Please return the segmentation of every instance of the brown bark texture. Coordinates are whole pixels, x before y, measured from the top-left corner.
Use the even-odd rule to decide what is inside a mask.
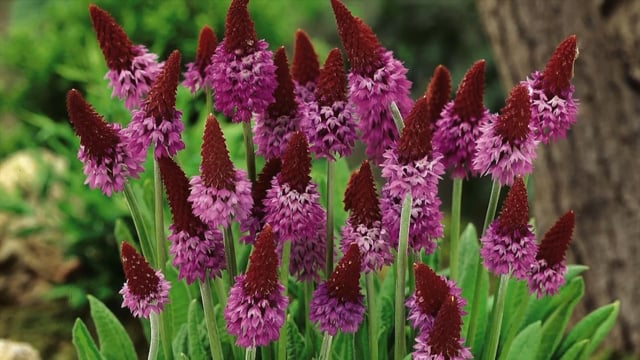
[[[570,209],[575,211],[577,224],[569,254],[569,261],[587,265],[591,268],[585,273],[586,293],[577,313],[582,314],[618,299],[621,303],[619,319],[606,344],[621,352],[640,354],[640,289],[636,280],[640,271],[638,251],[640,244],[640,1],[636,0],[476,0],[486,33],[490,39],[503,87],[507,90],[535,69],[542,70],[554,47],[569,34],[577,34],[579,55],[576,62],[573,83],[580,102],[578,120],[565,139],[539,148],[534,173],[535,194],[533,207],[539,231],[545,232],[560,215]]]

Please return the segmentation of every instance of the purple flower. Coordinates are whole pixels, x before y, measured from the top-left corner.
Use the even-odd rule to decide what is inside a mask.
[[[208,83],[206,77],[206,68],[211,62],[211,58],[217,46],[217,39],[215,34],[211,28],[205,25],[202,28],[199,35],[198,44],[195,61],[187,64],[187,70],[184,74],[184,81],[181,83],[194,95],[197,91],[206,87],[211,88],[211,84]]]
[[[340,37],[350,63],[351,69],[348,76],[349,100],[354,104],[359,121],[358,125],[362,139],[366,146],[366,155],[377,164],[382,163],[384,151],[391,146],[398,136],[398,132],[389,107],[392,102],[396,103],[402,115],[406,115],[411,108],[410,89],[411,83],[406,77],[407,70],[400,61],[394,59],[392,51],[388,51],[381,46],[372,30],[360,19],[353,16],[345,6],[337,0],[331,1],[334,12]]]
[[[157,55],[148,52],[144,46],[140,45],[134,46],[123,30],[107,12],[92,4],[89,9],[93,27],[98,41],[109,69],[104,78],[110,80],[110,85],[113,89],[112,96],[116,96],[120,99],[125,101],[125,106],[130,110],[140,107],[152,84],[162,69],[162,64],[157,64]]]
[[[169,57],[161,73],[153,84],[148,96],[141,109],[133,111],[131,121],[125,131],[131,140],[131,152],[145,154],[150,144],[154,144],[154,155],[155,159],[172,156],[185,147],[181,137],[184,126],[181,120],[182,113],[175,108],[176,94],[179,79],[180,63],[180,53],[175,49]]]
[[[281,171],[281,162],[280,158],[270,158],[265,164],[261,172],[258,176],[256,181],[253,185],[251,189],[253,204],[250,215],[244,222],[240,223],[240,230],[243,232],[250,232],[246,235],[241,237],[240,241],[247,244],[252,244],[256,238],[257,234],[264,225],[264,209],[263,200],[266,198],[267,192],[270,188],[272,179]]]
[[[253,113],[262,113],[274,101],[273,92],[276,88],[275,69],[271,51],[267,50],[269,44],[263,40],[257,40],[255,29],[247,8],[248,0],[233,0],[230,4],[226,19],[225,32],[225,38],[218,46],[211,59],[211,64],[206,68],[207,80],[215,91],[215,108],[229,117],[235,122],[249,122]]]
[[[538,247],[536,258],[527,275],[527,281],[530,293],[536,293],[538,298],[544,295],[552,295],[556,293],[561,285],[565,283],[566,266],[565,263],[565,255],[572,236],[575,225],[575,216],[573,211],[569,211],[559,218],[546,234]]]
[[[535,260],[536,249],[535,238],[531,227],[528,223],[529,214],[526,189],[522,178],[518,177],[509,191],[501,210],[499,217],[490,224],[481,239],[482,246],[480,252],[485,267],[496,275],[512,273],[517,279],[525,279],[528,271]]]
[[[320,71],[320,67],[317,55],[307,34],[302,29],[297,29],[295,36],[295,45],[291,71],[291,75],[295,85],[294,91],[296,99],[300,105],[315,100],[314,92],[315,93],[317,81]]]
[[[123,297],[122,307],[128,307],[135,317],[143,317],[148,318],[151,312],[159,313],[164,310],[164,306],[169,300],[169,290],[170,286],[169,282],[165,280],[164,275],[159,271],[154,271],[142,256],[137,253],[135,249],[123,241],[121,255],[123,267],[127,281],[119,292]]]
[[[533,170],[533,161],[536,157],[536,150],[537,142],[534,138],[529,125],[531,115],[529,95],[525,86],[520,85],[513,88],[507,99],[506,104],[497,118],[491,116],[489,121],[480,126],[481,134],[476,144],[476,154],[473,160],[473,170],[483,174],[490,173],[493,179],[503,185],[512,186],[515,177],[530,174]]]
[[[137,178],[139,173],[143,171],[142,165],[145,157],[129,151],[129,139],[123,132],[118,124],[107,124],[104,120],[84,99],[77,90],[70,90],[67,95],[67,109],[72,127],[80,139],[80,147],[78,153],[78,157],[83,164],[83,172],[87,176],[85,183],[91,188],[99,188],[105,195],[109,196],[114,192],[122,191],[127,177]]]
[[[196,280],[205,281],[210,277],[221,275],[221,271],[226,267],[224,248],[222,235],[218,229],[210,228],[194,215],[192,205],[187,199],[190,193],[188,180],[180,167],[170,158],[163,157],[158,160],[162,177],[174,222],[169,227],[171,233],[168,238],[171,243],[170,252],[174,256],[173,264],[179,271],[178,279],[184,279],[189,285]]]
[[[344,333],[355,333],[362,321],[365,309],[363,303],[363,297],[360,291],[359,283],[361,263],[360,253],[357,245],[353,244],[340,261],[328,280],[321,283],[313,293],[309,309],[309,319],[317,324],[320,330],[334,337],[338,330]]]
[[[224,312],[224,316],[228,333],[237,337],[236,346],[248,347],[267,346],[270,342],[278,339],[280,330],[284,324],[286,308],[288,304],[288,298],[283,295],[284,286],[278,282],[278,277],[277,273],[278,261],[276,250],[276,244],[270,226],[266,225],[256,241],[249,262],[249,267],[246,274],[236,276],[235,283],[231,288]]]

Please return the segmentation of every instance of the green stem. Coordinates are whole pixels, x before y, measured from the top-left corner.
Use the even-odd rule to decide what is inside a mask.
[[[477,332],[477,324],[480,301],[480,284],[482,276],[482,259],[479,259],[476,268],[476,275],[469,323],[467,340],[467,344],[472,347],[475,343],[475,339]],[[482,231],[480,235],[481,237],[495,216],[501,187],[497,181],[494,181],[492,185],[491,193],[489,201]]]
[[[140,242],[144,257],[152,264],[156,264],[154,251],[153,250],[153,245],[148,232],[147,225],[141,211],[139,203],[131,186],[128,182],[124,182],[124,193],[127,205],[128,205],[133,220],[136,233]]]
[[[284,242],[282,252],[282,257],[280,275],[280,281],[284,287],[284,296],[287,297],[288,295],[288,288],[289,266],[289,260],[291,243],[290,239]],[[286,323],[281,330],[277,348],[277,360],[285,360],[286,358],[287,335],[284,327]]]
[[[157,261],[156,266],[163,274],[166,274],[166,250],[164,228],[163,195],[163,185],[161,177],[159,164],[157,160],[154,160],[154,210],[155,228],[156,250],[155,257]],[[166,312],[159,313],[159,320],[161,328],[160,335],[163,350],[166,359],[171,359],[171,340],[169,337],[171,333],[170,322],[168,321]]]
[[[311,336],[312,328],[311,324],[309,320],[309,305],[311,301],[313,290],[313,285],[312,281],[308,280],[309,281],[304,281],[304,287],[303,300],[304,300],[302,305],[305,322],[305,340],[308,345],[312,347],[311,352],[312,354],[314,351],[314,344],[312,341]]]
[[[235,253],[234,241],[231,226],[228,226],[223,229],[223,235],[225,251],[226,258],[227,264],[227,273],[229,277],[229,283],[231,287],[234,283],[234,279],[237,274],[237,267]]]
[[[261,359],[264,360],[271,360],[273,359],[272,348],[272,344],[269,345],[261,347]]]
[[[405,337],[405,318],[404,314],[405,300],[405,276],[407,265],[407,259],[408,239],[410,222],[411,218],[412,198],[410,193],[405,196],[403,201],[400,222],[399,240],[397,258],[396,286],[395,289],[395,326],[394,359],[404,359],[406,350]]]
[[[458,272],[459,254],[458,252],[460,231],[461,215],[461,209],[462,187],[463,181],[460,177],[453,180],[452,205],[451,215],[450,242],[450,258],[449,267],[451,279],[458,282]]]
[[[217,277],[213,280],[214,286],[214,291],[219,304],[221,304],[221,307],[224,308],[226,307],[227,297],[227,293],[225,289],[224,283],[222,278],[218,277]],[[230,286],[233,286],[233,283],[230,283]]]
[[[208,87],[207,86],[205,92],[206,100],[205,98],[206,104],[206,108],[207,114],[209,114],[213,112],[213,103],[212,92],[210,88]]]
[[[250,347],[246,349],[245,358],[245,360],[255,360],[256,356],[256,347]]]
[[[328,280],[333,270],[334,240],[334,210],[333,212],[334,204],[334,161],[328,159],[327,161],[326,186],[327,184],[326,193],[327,218],[326,225],[326,268],[325,273]]]
[[[318,359],[321,360],[329,360],[331,356],[331,349],[332,339],[333,337],[326,332],[325,331],[322,342],[321,349]]]
[[[158,314],[152,311],[150,314],[150,344],[148,356],[148,360],[154,360],[158,358],[158,349],[159,335],[158,337],[159,329],[159,325]]]
[[[490,323],[489,341],[488,345],[485,349],[485,354],[484,359],[495,359],[499,342],[502,323],[506,298],[506,292],[508,276],[502,274],[499,279],[499,285],[492,312],[492,319]]]
[[[374,280],[375,272],[370,272],[365,275],[366,283],[367,315],[368,313],[368,331],[369,339],[370,359],[373,360],[377,360],[378,358],[377,319],[377,314],[375,314],[376,307],[375,306],[375,297]]]
[[[209,280],[205,279],[204,281],[199,281],[202,300],[205,318],[205,322],[207,330],[211,352],[212,358],[215,359],[223,359],[223,354],[217,325],[214,312],[214,305]]]
[[[397,128],[399,134],[402,131],[404,124],[402,116],[396,103],[392,102],[390,106],[390,110],[395,123]]]
[[[256,171],[255,158],[254,145],[252,135],[251,121],[242,122],[243,129],[244,141],[245,146],[246,158],[247,170],[250,181],[255,185],[256,179]]]

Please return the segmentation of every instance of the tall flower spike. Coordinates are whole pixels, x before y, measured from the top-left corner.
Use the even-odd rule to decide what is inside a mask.
[[[344,201],[345,207],[349,212],[349,216],[341,231],[342,238],[341,246],[343,253],[347,252],[352,244],[357,244],[362,256],[362,271],[366,273],[379,270],[385,265],[392,264],[393,258],[390,249],[388,233],[382,226],[382,216],[380,211],[379,202],[372,173],[370,167],[369,162],[365,160],[358,171],[352,174],[346,189]]]
[[[194,215],[192,206],[188,199],[190,193],[188,179],[180,167],[170,158],[163,157],[158,160],[162,178],[167,193],[167,197],[174,222],[168,227],[171,232],[168,238],[171,243],[170,252],[174,257],[173,264],[179,271],[178,279],[184,279],[189,285],[196,280],[205,281],[211,276],[221,276],[221,270],[226,267],[222,235],[218,229],[210,228]]]
[[[295,85],[295,96],[299,103],[302,104],[313,101],[317,82],[320,71],[320,67],[318,57],[308,36],[303,30],[298,29],[295,34],[295,45],[291,70],[291,74]]]
[[[360,291],[359,280],[360,276],[361,260],[360,252],[356,244],[352,244],[338,264],[328,280],[320,284],[313,294],[309,308],[309,319],[317,324],[320,330],[334,337],[338,330],[344,333],[355,333],[362,321],[364,313],[363,296]]]
[[[488,270],[497,275],[512,273],[518,279],[525,279],[527,273],[535,260],[536,252],[535,238],[531,227],[528,223],[529,213],[526,189],[522,178],[518,177],[509,191],[501,210],[499,217],[490,224],[481,240],[482,246],[480,251],[484,265]]]
[[[535,71],[521,83],[527,86],[531,97],[532,127],[536,140],[548,144],[551,140],[555,141],[566,136],[566,132],[576,121],[578,102],[574,97],[574,86],[569,83],[573,75],[573,66],[578,55],[577,40],[576,35],[570,35],[558,45],[547,63],[543,72]]]
[[[246,274],[236,276],[235,283],[230,290],[228,300],[224,310],[224,316],[228,333],[237,337],[236,346],[249,347],[266,346],[272,341],[277,340],[285,319],[285,311],[288,304],[288,298],[283,295],[284,286],[278,282],[278,277],[277,273],[278,261],[274,236],[269,225],[265,225],[264,229],[259,233],[249,260],[249,266]]]
[[[355,144],[356,136],[356,126],[353,106],[347,99],[346,87],[347,81],[340,51],[335,47],[329,54],[320,73],[318,84],[313,101],[306,103],[304,107],[304,122],[303,127],[311,145],[311,150],[321,157],[333,160],[335,154],[342,156],[348,156]]]
[[[429,122],[431,125],[431,130],[435,132],[435,125],[439,118],[444,107],[449,101],[451,90],[451,76],[449,71],[444,65],[438,65],[435,70],[425,92],[425,96],[429,104],[428,115]]]
[[[152,144],[154,145],[154,155],[155,159],[172,156],[185,147],[181,137],[184,126],[181,120],[182,112],[175,108],[177,86],[179,81],[181,56],[178,50],[174,50],[169,56],[163,69],[152,86],[148,96],[141,109],[133,111],[131,121],[126,130],[131,139],[131,151],[135,153],[146,153],[148,147]]]
[[[384,160],[383,155],[384,151],[392,145],[399,135],[390,110],[391,103],[395,102],[403,116],[407,114],[411,107],[410,90],[411,82],[406,79],[407,70],[400,61],[394,59],[392,51],[388,51],[380,45],[374,33],[361,19],[354,17],[344,5],[339,0],[331,0],[340,38],[345,49],[351,68],[348,75],[349,99],[355,106],[355,111],[359,120],[358,126],[363,140],[366,146],[366,155],[378,165]]]
[[[125,101],[125,106],[130,110],[140,107],[152,84],[163,65],[157,63],[157,55],[150,53],[143,45],[133,45],[124,31],[108,13],[92,3],[89,8],[92,24],[98,41],[109,69],[105,77],[113,89],[112,96],[116,96],[120,99]]]
[[[292,135],[282,159],[282,169],[279,175],[272,179],[270,188],[263,202],[265,211],[264,221],[270,224],[280,245],[285,241],[291,241],[291,249],[290,272],[301,280],[318,279],[318,272],[325,266],[325,254],[326,240],[324,234],[326,219],[326,214],[319,202],[319,194],[317,190],[317,185],[310,181],[311,160],[306,139],[302,133],[297,132]]]
[[[302,116],[302,112],[294,96],[294,84],[290,74],[286,55],[284,47],[280,47],[276,52],[274,61],[277,67],[276,73],[277,79],[277,87],[274,94],[275,98],[275,102],[269,105],[265,113],[256,114],[254,130],[254,141],[257,147],[256,153],[267,158],[276,157],[281,157],[293,132],[299,130]]]
[[[240,239],[243,243],[250,244],[254,242],[257,234],[264,225],[264,214],[265,216],[263,201],[266,197],[268,189],[271,187],[271,180],[281,171],[281,162],[280,158],[274,158],[267,160],[255,183],[253,184],[251,189],[253,204],[249,218],[244,222],[240,224],[240,230],[243,232],[250,232],[246,235],[241,237]]]
[[[512,185],[515,177],[530,174],[533,170],[533,161],[536,157],[536,147],[538,143],[534,138],[529,124],[531,115],[529,95],[525,86],[519,85],[511,90],[505,106],[498,117],[491,117],[489,121],[480,126],[481,134],[477,141],[473,166],[474,171],[484,174],[490,173],[494,181],[498,181],[500,185]]]
[[[229,156],[222,131],[218,122],[213,115],[209,114],[206,122],[201,152],[202,160],[200,168],[201,176],[195,176],[190,180],[191,188],[189,200],[193,205],[194,213],[205,223],[214,229],[219,226],[228,227],[233,219],[243,224],[249,215],[253,202],[251,194],[251,184],[248,179],[245,171],[234,168]]]
[[[416,251],[424,249],[426,253],[432,253],[436,246],[436,239],[442,236],[443,230],[441,222],[442,214],[439,209],[441,202],[437,194],[437,185],[439,180],[444,172],[444,167],[441,162],[442,157],[438,152],[432,151],[431,142],[431,132],[427,117],[429,105],[426,98],[422,97],[418,100],[405,120],[405,126],[397,146],[387,150],[384,155],[385,160],[382,166],[382,176],[387,180],[382,189],[381,209],[383,216],[383,224],[390,236],[392,246],[397,248],[400,224],[400,215],[403,199],[410,192],[413,198],[409,234],[409,247]]]
[[[134,316],[148,318],[151,312],[158,313],[164,310],[164,306],[169,300],[169,292],[170,284],[165,278],[161,271],[154,271],[142,256],[138,254],[134,248],[124,241],[122,245],[121,255],[122,263],[126,279],[127,279],[123,287],[119,292],[123,297],[122,307],[128,307]]]
[[[466,301],[461,296],[461,289],[457,287],[453,281],[446,280],[446,278],[438,275],[430,268],[427,265],[415,263],[413,266],[415,277],[415,292],[407,299],[406,304],[409,310],[408,319],[411,325],[420,332],[431,331],[435,318],[443,303],[451,296],[455,297],[460,314],[465,315],[463,309],[466,305]]]
[[[181,83],[193,94],[197,92],[197,91],[206,87],[211,87],[211,84],[207,82],[205,68],[211,64],[211,58],[216,48],[218,41],[214,31],[208,26],[206,25],[202,27],[199,35],[195,61],[187,64],[187,70],[184,74],[184,81]]]
[[[485,60],[479,60],[472,65],[465,75],[458,88],[455,99],[445,106],[440,118],[437,122],[434,137],[434,145],[443,155],[443,162],[446,167],[451,169],[453,178],[465,178],[470,174],[474,176],[479,175],[478,171],[474,171],[472,162],[475,155],[477,141],[481,134],[481,127],[492,119],[492,114],[483,106],[483,100],[485,69]]]
[[[570,243],[575,225],[575,215],[573,211],[569,211],[561,216],[545,235],[539,246],[535,261],[531,267],[530,271],[527,276],[527,281],[529,289],[531,293],[536,293],[539,298],[545,295],[552,295],[556,293],[560,286],[564,284],[566,271],[565,258],[566,252]]]
[[[127,177],[137,178],[139,173],[143,171],[142,164],[144,157],[138,154],[129,152],[129,138],[125,136],[118,124],[107,124],[101,116],[88,104],[77,90],[73,89],[67,93],[67,110],[71,124],[76,134],[80,139],[80,147],[78,151],[78,158],[83,164],[83,172],[87,176],[85,183],[91,188],[99,188],[105,195],[109,196],[114,192],[122,191]]]
[[[207,81],[215,91],[215,105],[216,109],[231,118],[233,122],[250,122],[252,113],[260,114],[274,101],[273,92],[277,85],[275,75],[276,68],[273,63],[273,53],[268,50],[268,43],[264,40],[257,40],[255,29],[247,8],[248,0],[232,0],[226,18],[225,37],[216,49],[211,59],[211,63],[206,69]]]

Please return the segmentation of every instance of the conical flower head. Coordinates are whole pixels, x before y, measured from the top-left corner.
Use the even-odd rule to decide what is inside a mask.
[[[158,160],[162,179],[167,195],[167,199],[172,215],[174,225],[178,231],[186,231],[194,235],[201,228],[205,226],[198,218],[194,216],[191,203],[187,201],[190,192],[188,179],[184,172],[176,162],[170,158],[162,158]]]
[[[406,164],[413,161],[417,161],[425,157],[431,152],[432,148],[431,140],[432,138],[431,125],[428,118],[430,105],[426,97],[422,97],[417,100],[412,109],[407,116],[405,120],[405,125],[399,140],[397,149],[398,155],[398,161],[402,164]]]
[[[524,141],[529,133],[529,124],[531,117],[530,100],[526,86],[518,85],[512,89],[506,101],[506,105],[502,108],[498,117],[496,129],[498,134],[504,139],[512,145]]]
[[[100,115],[91,107],[77,90],[73,89],[67,93],[67,110],[70,122],[76,134],[80,139],[80,143],[85,149],[85,153],[91,157],[100,159],[110,155],[115,147],[120,141],[117,131],[106,123],[101,115]]]
[[[345,211],[349,211],[351,223],[354,225],[362,224],[371,227],[373,223],[382,219],[374,180],[369,163],[366,159],[361,165],[360,169],[352,174],[344,194],[344,199]]]
[[[545,93],[551,97],[554,95],[559,94],[570,86],[570,81],[573,76],[573,71],[574,63],[578,55],[577,40],[576,35],[570,35],[561,42],[556,48],[552,54],[545,67],[542,77],[542,82]]]
[[[248,4],[249,0],[232,0],[227,13],[225,27],[225,39],[224,44],[227,52],[231,53],[236,52],[245,55],[254,51],[257,41],[257,36],[253,22],[248,11]]]
[[[510,232],[527,225],[529,218],[529,212],[526,188],[522,178],[518,177],[509,191],[502,207],[498,218],[499,226],[506,231]]]
[[[294,116],[297,109],[294,94],[294,84],[289,71],[288,61],[284,47],[279,47],[274,56],[274,63],[276,66],[276,77],[278,86],[276,88],[274,92],[275,102],[268,107],[267,110],[269,116],[275,119],[281,116]]]
[[[439,118],[442,110],[449,100],[451,92],[451,76],[449,71],[444,65],[438,65],[435,70],[425,92],[425,96],[429,104],[428,115],[428,120],[431,125],[432,131],[435,123]]]
[[[417,263],[413,265],[415,277],[416,302],[420,309],[424,314],[428,314],[435,317],[445,300],[449,295],[449,289],[445,280],[434,272],[431,268],[426,265]]]
[[[485,73],[485,60],[479,60],[473,64],[471,68],[467,71],[458,87],[454,103],[454,112],[465,122],[471,122],[472,118],[477,119],[482,118],[485,108],[483,104],[483,100]]]
[[[211,63],[211,59],[215,51],[218,42],[215,34],[209,26],[206,25],[202,27],[199,35],[195,61],[187,64],[187,71],[184,72],[184,77],[183,86],[189,89],[192,94],[206,86],[210,88],[211,86],[207,79],[206,69]]]
[[[95,5],[91,3],[89,10],[92,23],[97,39],[109,69],[118,70],[125,70],[130,68],[134,57],[133,45],[124,31],[111,16],[107,12]]]
[[[295,34],[295,45],[291,71],[291,74],[293,78],[298,84],[303,86],[310,82],[315,83],[320,72],[320,66],[317,55],[307,34],[303,30],[298,29]]]
[[[340,302],[356,302],[360,296],[360,289],[359,284],[361,261],[361,257],[359,249],[357,245],[351,245],[346,253],[335,268],[327,282],[329,293]]]
[[[217,119],[211,114],[209,114],[206,122],[201,151],[202,163],[201,168],[202,176],[202,181],[205,186],[233,191],[235,187],[234,181],[234,168],[230,158],[223,134]]]
[[[170,55],[157,79],[152,85],[145,103],[146,112],[149,117],[153,117],[158,125],[165,119],[173,119],[175,111],[176,96],[177,88],[179,83],[181,56],[179,50],[174,50]]]
[[[461,337],[462,320],[455,297],[451,296],[446,299],[442,305],[434,321],[433,328],[428,332],[417,339],[416,350],[413,355],[415,359],[442,359],[461,360],[474,358],[467,347],[462,346],[464,342]]]
[[[304,192],[311,179],[310,175],[311,165],[311,158],[309,152],[308,144],[305,136],[300,132],[296,132],[292,135],[282,159],[282,169],[279,175],[280,184],[287,184],[292,189],[300,193]]]
[[[250,296],[261,297],[265,297],[277,289],[278,283],[278,276],[277,272],[278,264],[278,256],[276,250],[276,244],[271,227],[268,223],[258,235],[254,245],[253,250],[249,259],[249,264],[244,285],[244,292]]]
[[[329,53],[323,67],[320,71],[317,88],[315,95],[319,106],[332,106],[335,102],[342,101],[346,101],[347,97],[347,79],[340,51],[336,47],[329,52]]]
[[[248,234],[239,239],[243,242],[249,244],[253,243],[256,239],[256,235],[264,225],[264,209],[263,200],[266,198],[267,192],[271,186],[271,181],[281,170],[281,158],[270,158],[265,164],[262,170],[258,175],[255,183],[252,184],[251,190],[253,205],[250,216],[245,222],[240,224],[240,230],[243,232],[248,232]]]

